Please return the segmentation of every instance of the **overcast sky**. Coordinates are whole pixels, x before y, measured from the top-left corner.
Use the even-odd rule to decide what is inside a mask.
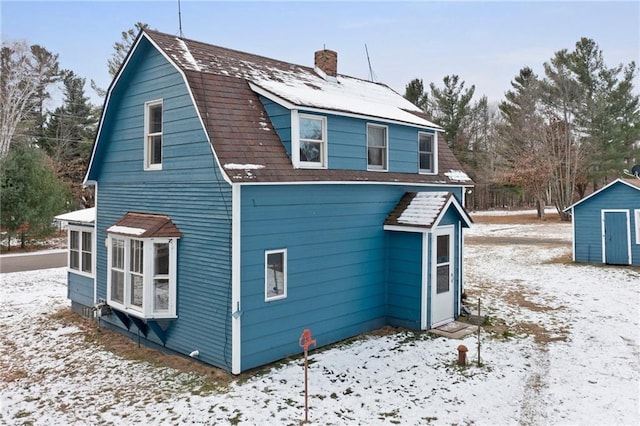
[[[640,1],[599,2],[551,1],[391,2],[262,1],[258,2],[181,0],[182,29],[184,37],[299,64],[313,66],[313,52],[324,47],[338,52],[338,73],[368,79],[370,75],[366,46],[375,80],[386,84],[403,95],[406,83],[415,78],[422,78],[426,87],[431,81],[441,86],[444,75],[458,74],[467,86],[476,85],[476,99],[484,93],[492,101],[499,101],[520,69],[527,65],[542,75],[542,64],[560,49],[572,49],[581,36],[594,39],[603,50],[606,62],[611,66],[640,60]],[[158,31],[179,35],[178,1],[44,1],[38,2],[1,0],[0,7],[2,41],[23,39],[30,44],[39,44],[58,55],[61,67],[73,70],[78,76],[95,81],[105,89],[110,82],[106,61],[112,56],[114,43],[121,39],[121,33],[140,21]],[[87,84],[87,93],[96,104],[99,100]]]

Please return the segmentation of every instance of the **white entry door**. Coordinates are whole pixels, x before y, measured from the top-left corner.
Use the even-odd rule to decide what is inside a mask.
[[[445,324],[454,320],[454,226],[444,226],[438,228],[432,233],[431,286],[431,328]]]

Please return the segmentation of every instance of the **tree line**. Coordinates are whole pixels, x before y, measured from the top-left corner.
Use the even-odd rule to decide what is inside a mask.
[[[457,74],[444,76],[441,87],[431,82],[427,92],[421,79],[413,79],[405,87],[405,98],[417,105],[442,128],[446,142],[477,185],[467,199],[469,208],[481,210],[498,207],[511,207],[529,203],[537,207],[539,217],[544,220],[544,206],[553,205],[563,221],[571,219],[563,210],[591,191],[595,191],[613,179],[622,176],[624,171],[640,160],[640,119],[639,96],[634,93],[634,80],[637,75],[636,62],[609,67],[598,44],[590,38],[580,38],[572,50],[564,49],[557,51],[543,66],[544,74],[539,76],[528,66],[523,67],[511,82],[511,88],[497,105],[490,105],[485,95],[474,101],[475,85],[467,87]]]
[[[444,76],[441,87],[431,82],[427,92],[421,79],[414,79],[405,86],[405,97],[419,107],[443,128],[446,142],[477,184],[467,199],[471,210],[535,203],[542,218],[545,205],[554,204],[563,219],[569,219],[562,211],[578,197],[605,184],[640,157],[640,112],[638,95],[634,94],[635,62],[608,68],[600,48],[592,39],[581,38],[572,51],[560,50],[544,65],[544,75],[538,77],[530,67],[523,67],[513,80],[503,99],[497,106],[489,103],[485,95],[474,101],[475,85],[467,87],[457,74]],[[23,246],[28,237],[37,237],[51,230],[52,217],[57,214],[94,204],[92,190],[81,187],[90,158],[102,106],[92,104],[85,92],[86,79],[76,75],[74,71],[60,68],[58,56],[39,45],[29,45],[23,41],[2,41],[0,64],[0,227],[8,239],[17,236]],[[112,78],[116,75],[139,31],[148,25],[139,22],[122,34],[106,64]],[[61,104],[47,108],[52,101],[51,90],[62,90]],[[90,87],[103,97],[106,91],[91,81]]]
[[[90,158],[102,106],[92,104],[85,92],[86,79],[79,76],[72,70],[60,68],[58,55],[39,45],[30,45],[23,41],[3,41],[0,56],[0,228],[9,250],[12,238],[17,238],[23,248],[29,238],[37,239],[52,232],[52,216],[75,209],[94,206],[93,189],[82,186]],[[115,43],[113,56],[106,62],[111,77],[116,75],[137,34],[147,24],[137,23],[134,28],[122,32],[121,40]],[[62,91],[61,103],[52,108],[45,107],[55,101],[50,93],[54,90]],[[106,91],[91,81],[91,87],[103,98]]]

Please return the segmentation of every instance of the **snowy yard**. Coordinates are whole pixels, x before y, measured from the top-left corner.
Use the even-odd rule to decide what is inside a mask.
[[[482,335],[482,366],[456,367],[457,347],[461,342],[470,348],[469,359],[476,361],[476,336],[454,341],[426,333],[376,333],[326,350],[310,352],[310,423],[319,425],[432,424],[640,424],[640,273],[639,269],[569,264],[571,225],[549,222],[540,225],[478,224],[468,234],[465,269],[469,305],[474,306],[479,295],[488,320]],[[53,313],[70,306],[65,297],[65,268],[0,275],[0,424],[168,424],[298,424],[304,417],[302,360],[298,359],[219,388],[208,384],[204,377],[121,357],[85,339],[79,328]],[[552,244],[543,243],[544,238],[552,239]]]

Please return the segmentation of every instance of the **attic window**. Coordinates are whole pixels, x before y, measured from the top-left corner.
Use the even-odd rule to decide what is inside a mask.
[[[163,106],[162,99],[145,103],[145,145],[144,149],[145,153],[145,170],[158,170],[162,169],[162,152],[163,126]]]

